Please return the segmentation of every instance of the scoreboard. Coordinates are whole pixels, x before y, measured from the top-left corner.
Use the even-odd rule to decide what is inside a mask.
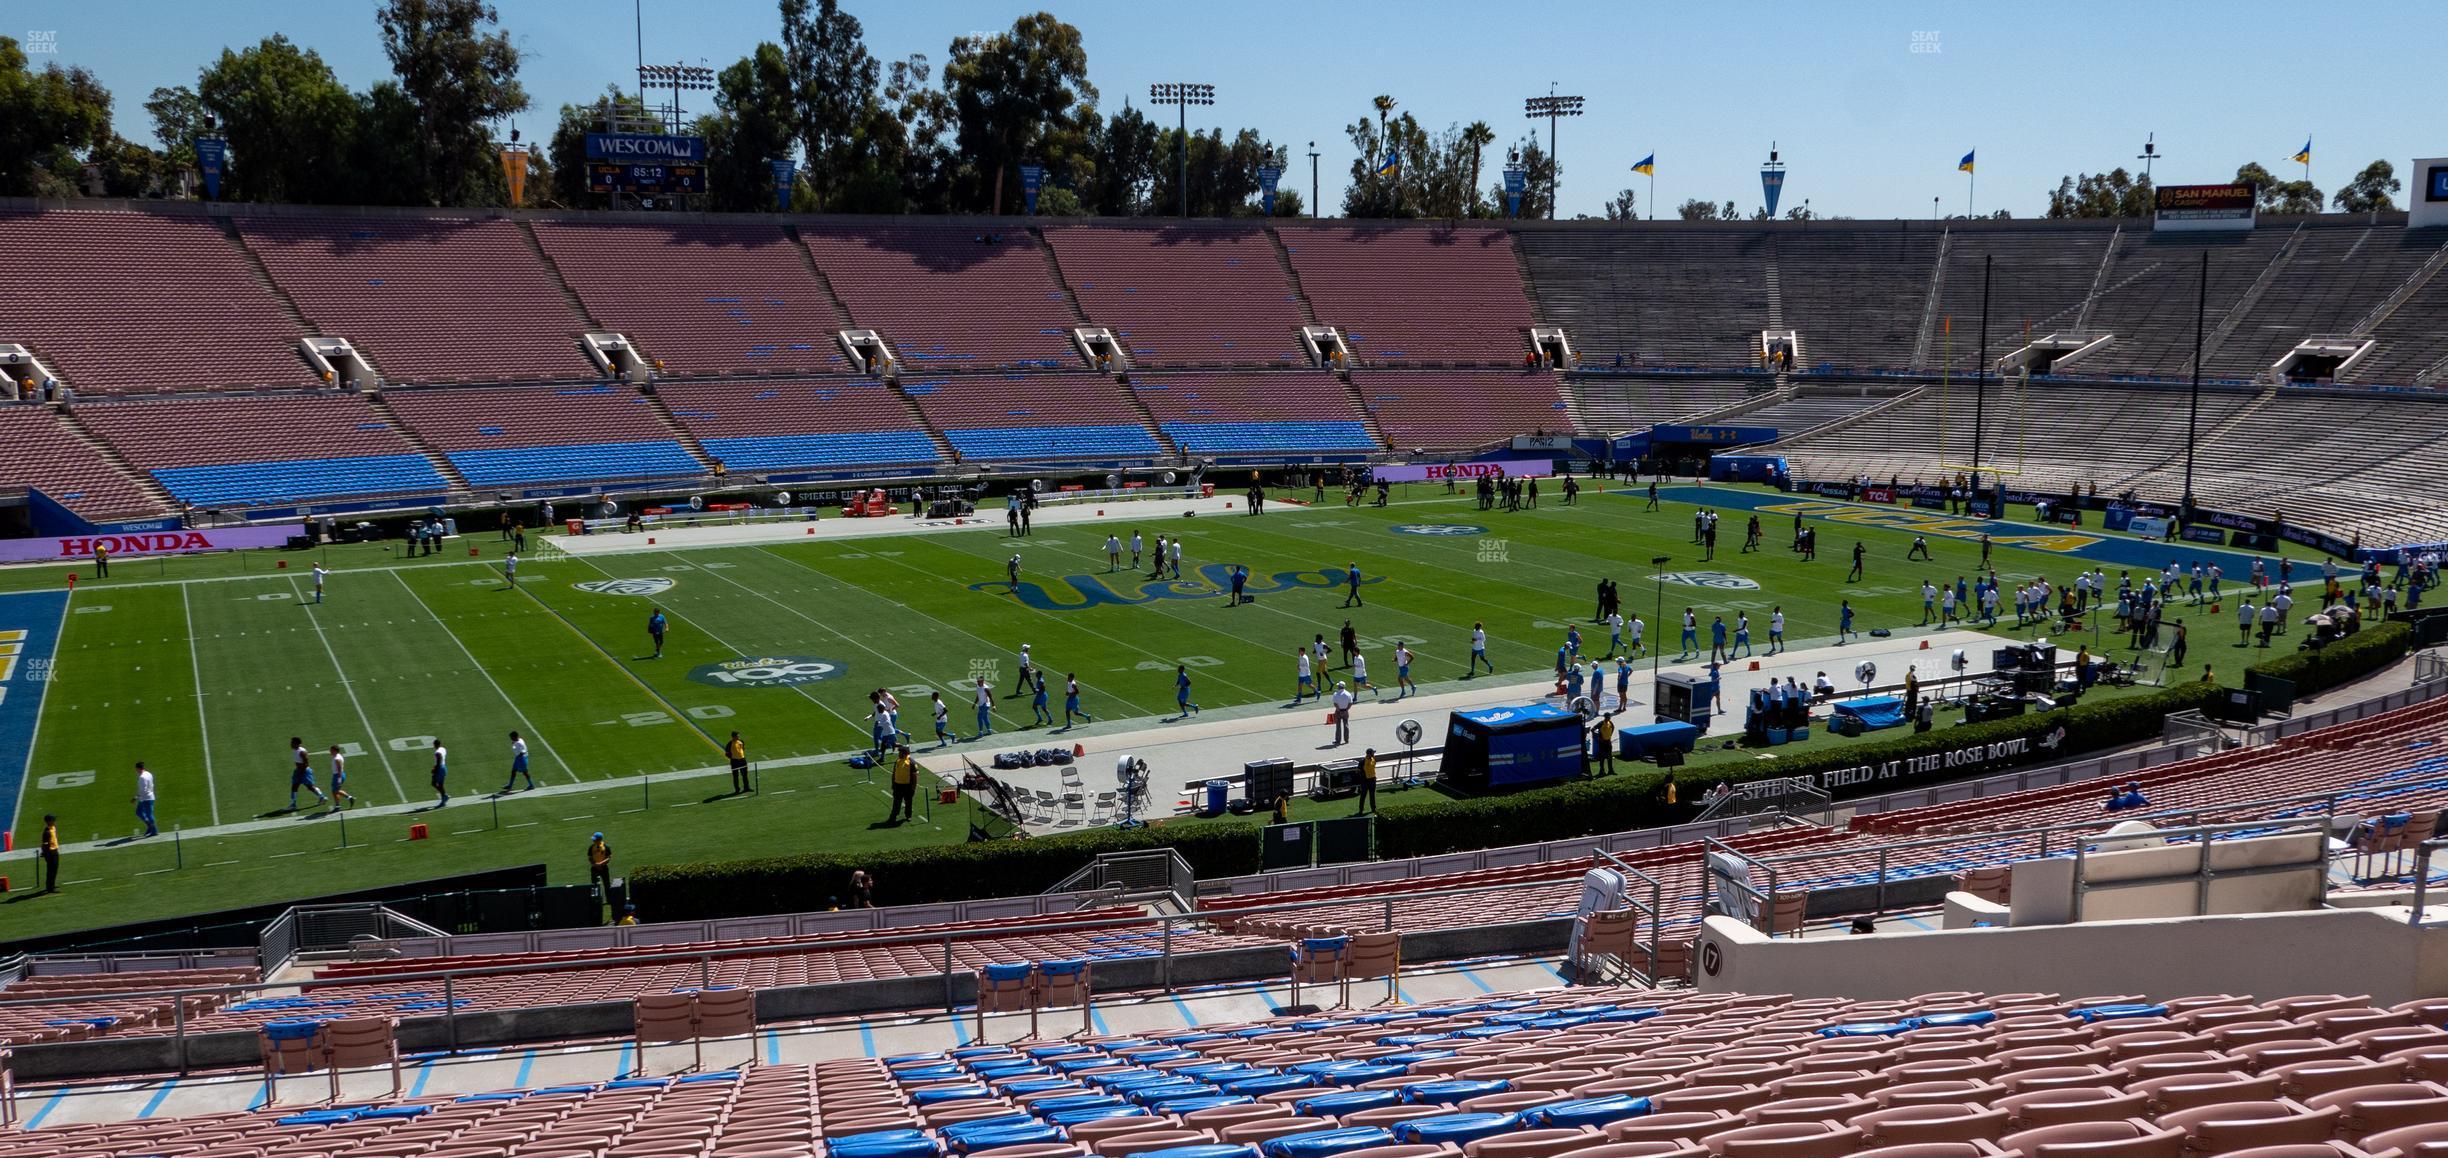
[[[644,195],[691,195],[705,192],[706,143],[703,138],[655,134],[589,133],[586,140],[589,191],[601,193],[617,192]]]
[[[703,165],[689,165],[591,162],[588,166],[590,191],[600,193],[619,192],[646,195],[686,195],[705,192]]]

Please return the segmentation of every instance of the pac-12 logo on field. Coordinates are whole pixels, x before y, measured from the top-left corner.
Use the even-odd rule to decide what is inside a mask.
[[[714,687],[789,687],[818,682],[844,674],[844,666],[833,661],[806,656],[747,657],[701,665],[690,670],[687,679]]]
[[[1659,576],[1661,582],[1722,590],[1756,590],[1760,587],[1755,581],[1740,575],[1719,571],[1667,572]]]
[[[1477,536],[1487,533],[1487,528],[1481,526],[1464,524],[1398,524],[1389,528],[1393,533],[1413,535],[1459,537]]]
[[[601,580],[577,583],[573,585],[576,589],[592,593],[621,596],[651,596],[660,594],[673,588],[677,582],[673,579],[656,577]]]

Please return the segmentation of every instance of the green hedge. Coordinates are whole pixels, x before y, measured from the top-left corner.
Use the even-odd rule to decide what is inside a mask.
[[[2366,627],[2354,635],[2315,651],[2300,651],[2250,665],[2253,672],[2294,681],[2298,697],[2311,695],[2353,680],[2396,661],[2411,650],[2415,636],[2411,623],[2386,622]]]
[[[1636,764],[1615,776],[1459,801],[1428,792],[1395,797],[1382,806],[1377,827],[1377,856],[1394,859],[1560,839],[1676,823],[1692,818],[1699,795],[1714,783],[1818,774],[2047,735],[2061,724],[2079,749],[2036,753],[2019,764],[2043,763],[2156,738],[2167,714],[2210,707],[2222,693],[2211,683],[2194,682],[2038,714],[1831,746],[1788,757],[1675,769],[1676,803],[1667,802],[1668,772]],[[1259,835],[1247,825],[1175,825],[1131,830],[1101,829],[1061,836],[851,854],[817,854],[641,867],[628,878],[642,913],[655,920],[700,919],[812,910],[847,892],[850,872],[866,868],[892,904],[928,903],[1041,893],[1102,852],[1171,846],[1205,879],[1247,874],[1259,870]],[[2379,669],[2405,655],[2413,638],[2408,624],[2376,625],[2321,651],[2291,653],[2254,664],[2252,670],[2295,681],[2299,695],[2310,695]],[[2006,769],[1996,767],[1892,780],[1868,780],[1835,791],[1840,799]]]

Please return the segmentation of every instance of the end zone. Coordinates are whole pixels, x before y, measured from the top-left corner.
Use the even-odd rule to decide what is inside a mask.
[[[0,594],[0,801],[5,801],[12,828],[20,805],[37,725],[54,657],[70,598],[65,591]]]

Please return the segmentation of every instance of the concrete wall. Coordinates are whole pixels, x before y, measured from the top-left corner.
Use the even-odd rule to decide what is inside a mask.
[[[2448,927],[2409,927],[2405,908],[2369,908],[2009,928],[1970,929],[1773,940],[1724,916],[1707,918],[1701,937],[1699,986],[1704,990],[1888,1000],[1945,990],[2046,991],[2072,996],[2133,993],[2155,998],[2220,993],[2270,997],[2314,993],[2368,994],[2379,1004],[2448,994]]]

